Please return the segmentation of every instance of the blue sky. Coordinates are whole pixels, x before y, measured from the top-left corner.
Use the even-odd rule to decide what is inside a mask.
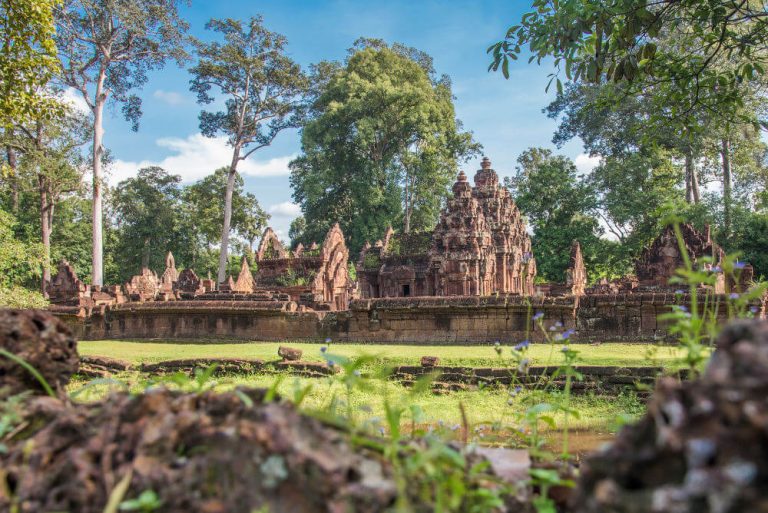
[[[528,65],[525,58],[512,65],[510,79],[486,71],[489,59],[484,50],[504,34],[507,27],[516,23],[530,5],[528,1],[346,1],[296,1],[192,0],[192,6],[183,9],[194,36],[210,38],[203,26],[210,17],[243,19],[261,13],[267,28],[287,36],[290,56],[303,66],[325,59],[341,60],[357,37],[374,37],[415,47],[432,55],[438,74],[448,74],[453,81],[457,116],[481,144],[501,176],[513,174],[518,155],[530,146],[552,147],[551,138],[557,124],[540,112],[554,96],[544,92],[550,70],[547,66]],[[111,182],[133,175],[143,165],[159,164],[189,183],[229,163],[229,150],[222,140],[205,139],[199,133],[197,117],[200,109],[189,89],[189,75],[186,70],[170,66],[153,74],[141,92],[144,114],[139,132],[134,134],[115,108],[108,116],[105,125],[105,143],[114,158]],[[292,205],[287,163],[301,150],[298,131],[287,131],[280,135],[271,147],[256,152],[241,168],[248,190],[256,195],[263,207],[272,214],[271,224],[284,239],[290,222],[297,212],[296,206]],[[588,168],[591,161],[583,155],[580,141],[573,141],[558,151],[576,160],[580,168]],[[464,166],[468,174],[479,167],[478,160]]]

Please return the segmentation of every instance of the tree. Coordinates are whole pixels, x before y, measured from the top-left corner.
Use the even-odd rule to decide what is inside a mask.
[[[663,208],[668,202],[679,202],[684,199],[679,187],[683,173],[681,167],[673,164],[668,154],[661,150],[649,150],[622,156],[608,156],[584,178],[593,193],[595,202],[592,210],[618,244],[610,247],[613,252],[610,257],[617,275],[631,272],[633,263],[647,244],[658,235],[664,215]]]
[[[16,236],[15,229],[16,219],[6,212],[0,210],[0,287],[8,288],[27,283],[40,275],[42,256],[42,248],[39,244],[27,243]]]
[[[183,192],[183,203],[190,221],[191,228],[195,231],[200,239],[199,245],[210,246],[214,244],[219,240],[221,227],[224,221],[226,191],[229,177],[229,168],[223,167],[199,181],[186,187]],[[231,230],[240,235],[245,241],[251,253],[256,240],[262,233],[270,216],[261,207],[254,194],[244,192],[244,180],[240,175],[236,175],[231,197]]]
[[[226,275],[230,232],[232,221],[232,204],[238,165],[258,150],[270,145],[282,130],[298,127],[302,119],[302,99],[308,85],[307,79],[299,66],[286,55],[286,40],[284,36],[269,31],[263,26],[261,17],[255,17],[245,23],[231,19],[209,21],[206,28],[222,34],[224,43],[195,41],[199,57],[198,63],[190,70],[193,76],[190,89],[197,94],[199,104],[211,104],[215,99],[212,88],[226,100],[225,110],[216,112],[202,111],[199,116],[201,132],[206,136],[213,137],[220,133],[226,135],[233,151],[226,186],[218,272],[218,282],[224,282]]]
[[[305,233],[307,228],[306,220],[302,215],[292,220],[289,227],[288,236],[290,240],[291,248],[295,249],[300,243],[306,246],[307,245],[307,241],[305,237]]]
[[[426,53],[397,44],[390,46],[379,40],[359,40],[344,64],[323,63],[315,68],[317,91],[311,102],[310,120],[302,130],[302,155],[291,164],[291,182],[294,188],[294,200],[300,204],[307,224],[305,238],[319,240],[336,221],[341,224],[354,251],[367,239],[374,240],[380,237],[388,225],[402,226],[403,231],[430,229],[436,221],[441,201],[446,195],[459,164],[477,152],[479,148],[456,120],[449,78],[435,76],[431,59]]]
[[[505,184],[511,191],[521,212],[526,216],[534,233],[532,243],[539,273],[548,280],[564,282],[573,240],[579,240],[588,270],[593,276],[599,273],[590,264],[596,262],[601,252],[600,230],[597,220],[588,213],[594,206],[594,197],[588,186],[578,180],[575,165],[565,157],[553,155],[549,149],[532,148],[525,151],[518,159],[517,176],[505,179]]]
[[[43,269],[41,283],[42,292],[46,295],[46,287],[51,278],[51,239],[55,209],[63,195],[81,190],[83,176],[80,149],[88,139],[87,120],[68,105],[59,104],[59,115],[49,118],[41,116],[26,123],[19,123],[14,126],[14,131],[9,133],[5,144],[22,154],[20,167],[21,173],[29,175],[39,198],[40,231],[43,248]]]
[[[650,85],[666,84],[667,103],[682,107],[673,114],[684,114],[699,104],[725,115],[742,104],[742,83],[758,81],[768,65],[768,20],[765,1],[725,0],[660,0],[652,2],[645,0],[614,0],[598,2],[591,0],[533,0],[533,11],[523,15],[519,25],[510,27],[504,39],[487,49],[494,57],[489,69],[502,71],[507,78],[510,60],[517,60],[526,46],[531,51],[529,62],[553,58],[556,70],[551,78],[562,89],[560,74],[563,70],[566,79],[581,83],[624,82],[632,85],[635,91],[641,91]]]
[[[12,123],[24,122],[32,118],[50,117],[54,112],[54,105],[51,98],[41,93],[42,89],[57,70],[56,47],[53,37],[55,32],[53,9],[59,0],[0,0],[0,75],[2,79],[0,99],[0,126],[7,127]]]
[[[122,113],[136,131],[141,113],[141,99],[132,92],[146,84],[148,71],[161,68],[170,57],[180,63],[187,57],[184,47],[187,24],[180,17],[178,11],[179,0],[65,0],[57,14],[57,43],[62,71],[62,82],[80,93],[91,111],[93,126],[92,168],[93,174],[93,214],[92,284],[103,285],[103,163],[105,156],[103,142],[103,109],[108,102],[122,106]]]
[[[167,251],[175,249],[174,238],[179,221],[181,190],[179,185],[181,180],[179,175],[171,175],[159,167],[153,166],[139,170],[137,176],[120,182],[115,189],[112,201],[115,212],[115,218],[120,235],[118,248],[119,260],[124,263],[126,277],[135,273],[135,264],[140,262],[141,267],[159,268]]]

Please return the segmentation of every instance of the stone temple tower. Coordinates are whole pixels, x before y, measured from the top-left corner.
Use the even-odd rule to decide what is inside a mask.
[[[532,294],[537,269],[532,254],[531,241],[521,214],[508,189],[499,186],[499,179],[488,158],[484,157],[481,164],[481,169],[477,171],[474,178],[475,184],[473,194],[479,203],[491,231],[496,261],[496,278],[495,291],[503,293]]]

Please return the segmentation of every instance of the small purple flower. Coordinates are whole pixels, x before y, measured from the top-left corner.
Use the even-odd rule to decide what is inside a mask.
[[[533,317],[534,322],[535,321],[537,321],[543,318],[544,317],[544,313],[541,311],[537,311]]]
[[[494,346],[498,347],[500,344],[500,343],[498,340],[494,342]]]
[[[332,340],[330,337],[328,338],[326,338],[325,341],[326,344],[330,344]]]
[[[563,327],[563,323],[561,321],[557,321],[555,324],[555,327],[559,328]]]
[[[336,365],[336,362],[330,359],[328,359],[327,362],[328,366],[332,368]]]
[[[711,272],[716,273],[720,273],[722,272],[722,268],[718,265],[719,266],[714,266],[711,270]]]
[[[677,305],[678,310],[682,312],[688,312],[688,308],[686,306],[682,305]]]
[[[675,291],[676,296],[677,295],[681,295],[685,294],[685,291],[681,289],[679,289]]]
[[[735,300],[739,299],[740,295],[738,293],[732,292],[734,293],[730,293],[729,296],[730,299]]]
[[[570,350],[568,346],[566,345],[561,348],[561,352],[566,353]]]
[[[354,376],[359,377],[361,376],[361,374],[360,370],[354,370],[353,373]]]
[[[553,332],[557,330],[557,327],[555,326],[550,326],[549,329],[549,331]]]
[[[734,264],[734,269],[738,270],[742,270],[746,267],[747,263],[738,261],[737,260]]]
[[[562,333],[562,339],[565,340],[566,340],[576,332],[573,329],[569,329]]]
[[[526,372],[529,364],[530,362],[528,358],[521,360],[518,366],[518,371],[521,372]]]
[[[461,427],[457,424],[455,424],[449,428],[453,431],[456,431]]]
[[[380,427],[379,430],[380,435],[383,436],[385,435],[385,429],[382,427]]]
[[[752,314],[757,314],[759,310],[760,309],[756,306],[752,306],[750,309],[750,312],[754,313]]]
[[[516,351],[520,351],[529,347],[530,343],[530,341],[529,340],[525,340],[515,345],[514,348]]]
[[[325,353],[326,352],[328,348],[326,346],[322,346],[320,349],[321,353]]]

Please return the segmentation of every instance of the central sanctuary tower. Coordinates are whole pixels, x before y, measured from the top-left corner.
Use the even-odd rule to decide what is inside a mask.
[[[451,296],[485,296],[497,293],[527,295],[533,292],[536,273],[536,264],[531,251],[531,242],[521,215],[508,190],[500,185],[497,173],[492,169],[490,161],[486,156],[474,178],[475,187],[471,186],[464,172],[460,172],[452,189],[453,194],[441,212],[439,221],[433,232],[418,234],[397,234],[390,230],[372,246],[366,242],[357,265],[360,297]]]

